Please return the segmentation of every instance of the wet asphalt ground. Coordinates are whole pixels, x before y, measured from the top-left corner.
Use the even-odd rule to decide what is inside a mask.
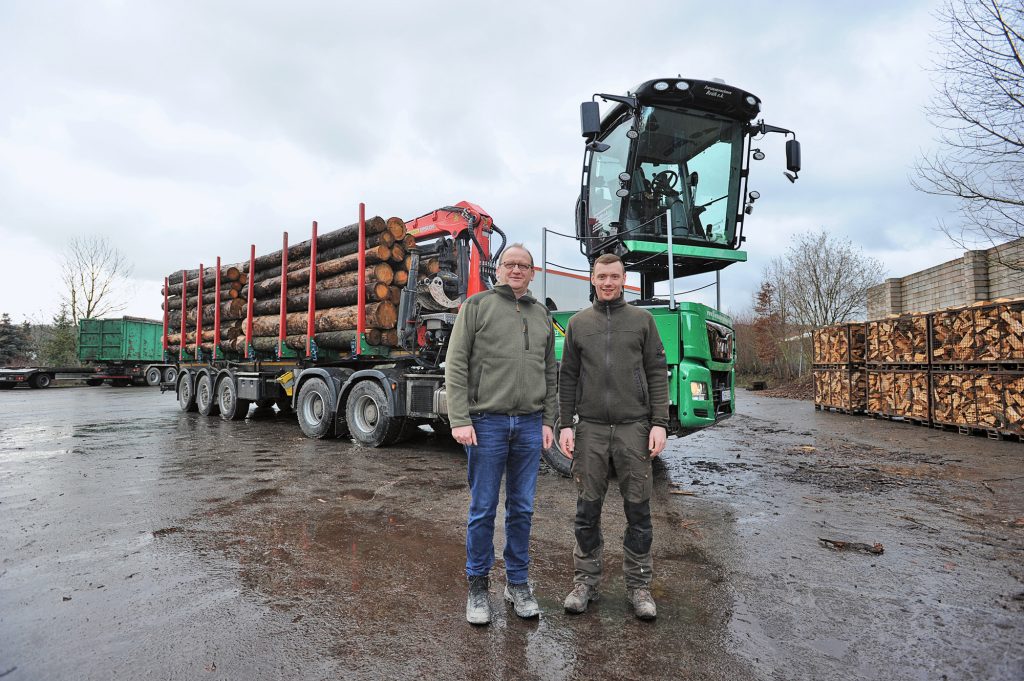
[[[5,681],[64,679],[974,679],[1015,681],[1024,678],[1024,445],[863,418],[816,412],[809,403],[739,394],[739,415],[714,428],[670,444],[656,470],[654,501],[656,622],[637,622],[625,602],[621,570],[622,511],[614,483],[605,504],[606,576],[601,598],[584,616],[567,616],[560,605],[570,586],[574,484],[544,467],[538,482],[530,575],[544,612],[539,620],[521,621],[501,601],[500,541],[491,590],[496,617],[488,628],[465,623],[464,526],[468,497],[462,451],[425,431],[395,448],[368,450],[344,441],[308,441],[290,416],[255,412],[243,423],[178,412],[174,398],[146,388],[73,388],[0,392],[0,680]],[[883,554],[830,548],[822,539],[882,545]]]

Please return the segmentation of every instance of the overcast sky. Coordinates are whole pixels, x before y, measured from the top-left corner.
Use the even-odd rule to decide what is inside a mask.
[[[953,216],[949,202],[915,192],[907,180],[916,155],[932,147],[934,132],[922,111],[931,93],[935,2],[695,2],[691,0],[556,2],[246,2],[112,0],[83,3],[6,0],[0,6],[0,312],[47,321],[58,310],[60,250],[73,235],[106,235],[135,265],[124,314],[159,318],[161,278],[173,270],[245,259],[250,242],[262,253],[278,249],[283,229],[294,241],[307,239],[312,219],[322,231],[354,222],[360,200],[370,213],[409,219],[462,199],[477,203],[513,239],[539,250],[542,227],[571,232],[583,151],[577,106],[596,92],[621,93],[648,79],[667,76],[721,79],[761,96],[765,122],[793,129],[802,143],[804,171],[794,186],[784,179],[784,138],[776,134],[759,144],[768,159],[754,165],[750,186],[763,194],[745,228],[749,261],[723,271],[723,309],[735,313],[748,308],[766,262],[784,253],[794,234],[819,228],[850,237],[897,277],[961,255],[936,229],[937,222]],[[573,240],[549,243],[549,261],[574,267],[587,266]],[[714,280],[708,275],[680,281],[679,291]],[[712,288],[692,299],[715,302]]]

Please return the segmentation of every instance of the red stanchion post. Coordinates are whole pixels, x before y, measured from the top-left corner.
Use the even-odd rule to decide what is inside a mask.
[[[187,292],[187,274],[185,270],[182,270],[182,312],[180,328],[181,335],[179,345],[179,361],[183,361],[186,348],[186,342]]]
[[[311,247],[310,256],[310,272],[307,317],[306,350],[306,357],[312,357],[311,346],[315,326],[316,290],[317,251],[318,231],[318,225],[317,221],[312,221],[312,228]]]
[[[202,326],[203,318],[203,289],[204,267],[202,263],[199,264],[199,276],[197,290],[197,304],[196,327],[195,356],[197,358],[201,357],[201,347],[203,330]]]
[[[283,232],[283,240],[281,264],[280,310],[279,335],[277,355],[280,359],[283,354],[283,350],[287,329],[287,303],[288,253],[288,232]]]
[[[253,334],[254,294],[254,285],[255,253],[256,247],[252,243],[251,248],[248,276],[247,306],[246,319],[246,324],[245,347],[243,354],[247,356],[252,342]]]
[[[360,202],[359,207],[358,256],[358,282],[356,350],[357,355],[361,354],[363,336],[365,329],[365,277],[366,259],[365,255],[366,245],[365,222],[365,204]]]
[[[214,336],[212,348],[212,359],[218,359],[220,353],[219,349],[221,314],[221,258],[218,256],[216,260],[215,295],[214,328]]]

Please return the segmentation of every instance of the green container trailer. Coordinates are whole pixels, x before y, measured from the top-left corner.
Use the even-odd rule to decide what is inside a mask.
[[[125,316],[121,318],[107,319],[82,319],[79,323],[78,357],[83,362],[124,362],[131,361],[160,363],[163,359],[162,337],[163,331],[162,322],[141,318]]]

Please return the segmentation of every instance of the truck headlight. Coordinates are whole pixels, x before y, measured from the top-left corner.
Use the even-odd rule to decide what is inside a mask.
[[[691,396],[694,401],[707,401],[708,397],[708,391],[707,384],[702,382],[692,381],[690,383]]]

